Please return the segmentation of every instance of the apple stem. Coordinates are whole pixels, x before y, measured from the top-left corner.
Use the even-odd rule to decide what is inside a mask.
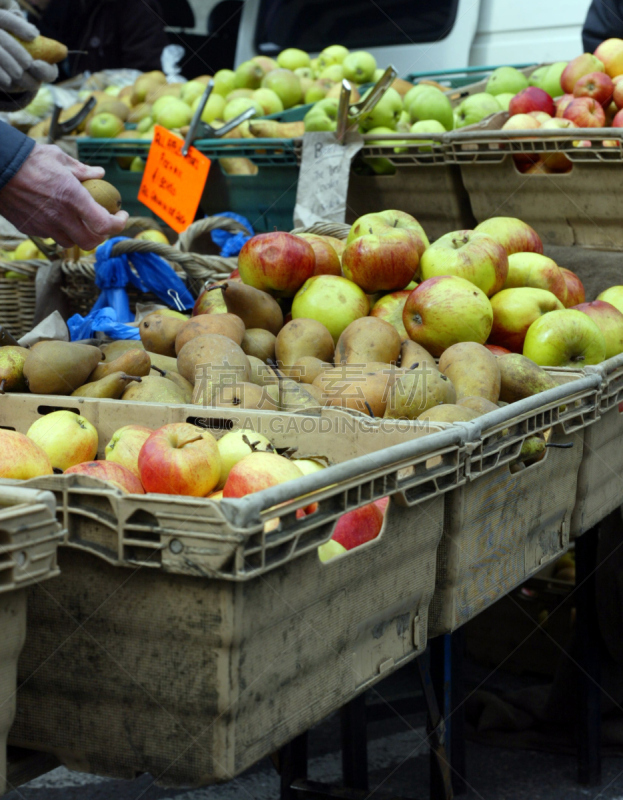
[[[258,440],[254,442],[251,442],[247,436],[243,434],[242,438],[243,442],[249,446],[252,451],[253,452],[259,451],[258,450],[258,446],[261,442]]]
[[[0,382],[0,394],[4,394],[5,392],[6,379],[3,378]]]
[[[181,441],[178,440],[178,447],[180,448],[184,447],[189,444],[199,441],[203,439],[203,436],[199,435],[198,435],[193,438]]]
[[[571,357],[571,359],[570,360],[577,363],[579,362],[583,362],[585,359],[586,358],[582,355],[578,355],[578,356]]]

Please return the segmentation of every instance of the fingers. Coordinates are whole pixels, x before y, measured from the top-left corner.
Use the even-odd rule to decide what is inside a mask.
[[[105,175],[105,170],[101,167],[87,165],[72,159],[72,163],[67,165],[75,177],[81,182],[88,180],[96,180],[103,179]]]
[[[0,28],[25,41],[32,41],[39,33],[36,27],[28,22],[20,13],[8,10],[0,9]]]
[[[33,61],[32,57],[19,42],[4,29],[0,29],[0,43],[5,55],[8,55],[18,66],[20,72],[12,77],[19,77],[23,71],[32,65]]]
[[[40,60],[34,60],[31,66],[27,70],[27,72],[38,84],[43,83],[53,83],[58,77],[58,69],[57,65],[52,65]]]

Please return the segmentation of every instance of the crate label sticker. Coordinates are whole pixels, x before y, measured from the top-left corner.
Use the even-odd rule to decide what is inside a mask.
[[[156,125],[139,192],[138,199],[178,233],[184,232],[194,220],[209,172],[211,160],[191,146],[186,157],[182,155],[183,139],[162,126]]]
[[[311,132],[304,135],[301,162],[294,215],[294,227],[307,227],[322,221],[345,222],[346,206],[351,163],[354,157],[363,145],[363,138],[357,133],[347,133],[343,144],[339,143],[334,132]]]

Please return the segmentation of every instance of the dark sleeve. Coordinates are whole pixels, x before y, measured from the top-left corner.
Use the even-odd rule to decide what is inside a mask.
[[[623,38],[623,0],[592,0],[583,28],[582,36],[584,51],[592,53],[600,43],[609,38]]]
[[[124,14],[122,22],[123,33],[121,38],[122,56],[122,63],[120,67],[137,69],[145,72],[161,69],[161,55],[163,50],[169,43],[164,27],[165,24],[161,7],[156,0],[137,0],[128,4],[131,8],[130,13]]]
[[[4,122],[0,122],[0,189],[2,189],[11,178],[15,175],[31,152],[35,144],[34,140]]]

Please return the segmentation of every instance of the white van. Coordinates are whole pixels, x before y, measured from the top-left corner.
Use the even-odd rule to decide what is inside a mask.
[[[380,67],[392,63],[401,76],[418,73],[480,65],[525,64],[570,59],[582,52],[581,30],[591,0],[567,0],[563,3],[550,0],[244,0],[235,53],[235,65],[259,54],[273,56],[286,47],[298,47],[315,55],[327,45],[339,43],[353,49],[364,49],[373,53]],[[206,35],[205,20],[219,16],[213,9],[232,0],[187,0],[194,13],[198,28],[184,32]],[[209,63],[210,45],[209,38],[203,51]]]

